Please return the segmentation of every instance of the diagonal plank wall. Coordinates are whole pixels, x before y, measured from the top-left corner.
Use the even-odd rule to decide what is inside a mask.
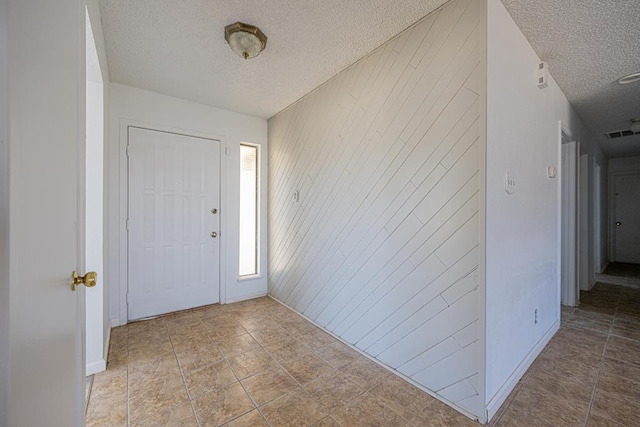
[[[484,2],[475,0],[454,0],[370,54],[312,93],[269,120],[269,293],[305,316],[428,389],[478,416],[482,411],[479,378],[483,360],[479,337],[479,193],[482,140],[481,108],[484,73]],[[292,197],[299,190],[299,202]]]

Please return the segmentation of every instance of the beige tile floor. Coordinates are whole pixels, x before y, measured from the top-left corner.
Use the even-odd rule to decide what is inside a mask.
[[[87,412],[88,426],[295,426],[475,426],[473,422],[354,351],[271,299],[262,298],[224,306],[211,306],[134,323],[113,330],[107,371],[96,375]],[[640,426],[640,342],[640,295],[640,291],[597,285],[593,291],[584,295],[580,309],[563,309],[562,328],[518,385],[491,424],[502,426]]]

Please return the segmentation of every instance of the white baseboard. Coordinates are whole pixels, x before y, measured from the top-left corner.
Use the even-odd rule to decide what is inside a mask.
[[[113,328],[126,324],[126,322],[124,323],[123,324],[120,320],[120,318],[114,318],[110,319],[110,327]]]
[[[88,363],[86,366],[86,376],[89,376],[106,370],[106,363],[105,359],[102,359],[92,363]]]
[[[447,400],[408,377],[388,366],[372,356],[346,341],[302,314],[298,312],[281,301],[271,295],[267,295],[267,296],[306,320],[349,347],[360,354],[396,376],[401,378],[434,398],[451,407],[463,415],[475,421],[479,421],[478,416],[477,416]]]
[[[107,363],[110,340],[111,330],[113,321],[110,321],[110,326],[111,327],[107,328],[107,332],[104,343],[103,352],[103,358],[97,361],[91,363],[87,363],[86,368],[86,376],[94,375],[94,374],[105,371]]]
[[[258,298],[267,296],[268,295],[264,292],[260,292],[260,293],[248,295],[243,296],[229,299],[228,298],[224,304],[228,304]]]
[[[608,260],[602,265],[601,265],[599,271],[595,272],[598,274],[600,274],[604,273],[609,265],[610,262]]]
[[[110,345],[110,341],[111,331],[113,327],[110,321],[109,329],[108,327],[106,338],[105,336],[104,349],[104,356],[103,356],[105,361],[108,361],[108,357]]]
[[[543,336],[518,366],[498,391],[488,403],[486,408],[487,422],[491,421],[514,388],[538,356],[560,328],[560,323],[558,320]]]

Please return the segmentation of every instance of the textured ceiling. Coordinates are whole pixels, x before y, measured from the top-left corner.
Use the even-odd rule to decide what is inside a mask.
[[[628,129],[631,118],[640,118],[640,82],[622,86],[616,82],[621,76],[640,71],[640,1],[634,0],[502,0],[512,16],[539,56],[549,64],[550,72],[585,123],[601,140],[601,146],[609,157],[640,155],[640,135],[612,140],[604,140],[603,133],[610,131]]]
[[[283,0],[276,1],[262,0],[100,0],[111,81],[268,119],[439,6],[447,0],[327,0],[317,1]],[[541,58],[549,63],[550,71],[586,124],[601,140],[601,145],[609,157],[640,154],[640,135],[608,141],[602,136],[604,132],[628,128],[631,117],[640,117],[640,83],[620,87],[616,82],[619,77],[640,70],[640,8],[637,0],[502,0],[516,22]],[[245,62],[227,47],[223,34],[225,25],[239,21],[259,26],[268,36],[267,48],[259,57]]]
[[[326,0],[318,1],[284,0],[273,1],[264,0],[100,0],[101,12],[111,81],[120,83],[267,119],[311,91],[445,2],[446,0]],[[239,21],[260,27],[268,38],[266,50],[257,58],[245,61],[230,50],[224,39],[224,26]]]

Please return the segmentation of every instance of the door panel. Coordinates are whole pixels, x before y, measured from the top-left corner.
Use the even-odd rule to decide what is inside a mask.
[[[219,141],[204,139],[145,129],[129,127],[129,190],[128,275],[128,319],[132,320],[219,302],[219,238],[210,236],[212,232],[219,233],[219,214],[210,212],[214,208],[219,209]]]
[[[561,301],[564,306],[577,306],[579,301],[578,280],[578,273],[579,259],[578,255],[579,241],[578,223],[579,219],[578,210],[579,178],[579,142],[571,141],[562,144],[562,251],[562,284]]]
[[[640,173],[634,173],[632,174],[623,174],[615,176],[615,190],[614,199],[615,201],[614,220],[616,224],[615,229],[615,261],[618,262],[640,264]]]
[[[81,268],[82,212],[82,192],[79,187],[83,177],[84,119],[85,80],[84,75],[84,4],[75,0],[8,1],[8,60],[9,185],[9,206],[3,205],[10,217],[10,236],[1,236],[7,239],[10,253],[9,276],[9,342],[1,342],[0,346],[9,345],[10,384],[1,383],[0,387],[9,387],[8,422],[4,424],[5,414],[0,414],[0,425],[16,427],[29,426],[84,426],[84,345],[83,341],[84,289],[72,292],[70,284],[71,271]],[[6,49],[7,45],[0,45],[0,51]],[[0,13],[6,12],[4,2]]]
[[[579,177],[579,189],[578,196],[579,202],[578,213],[579,235],[578,243],[579,241],[579,259],[578,282],[580,290],[589,290],[590,283],[589,282],[589,228],[589,187],[588,183],[589,169],[589,156],[585,154],[580,156]]]

